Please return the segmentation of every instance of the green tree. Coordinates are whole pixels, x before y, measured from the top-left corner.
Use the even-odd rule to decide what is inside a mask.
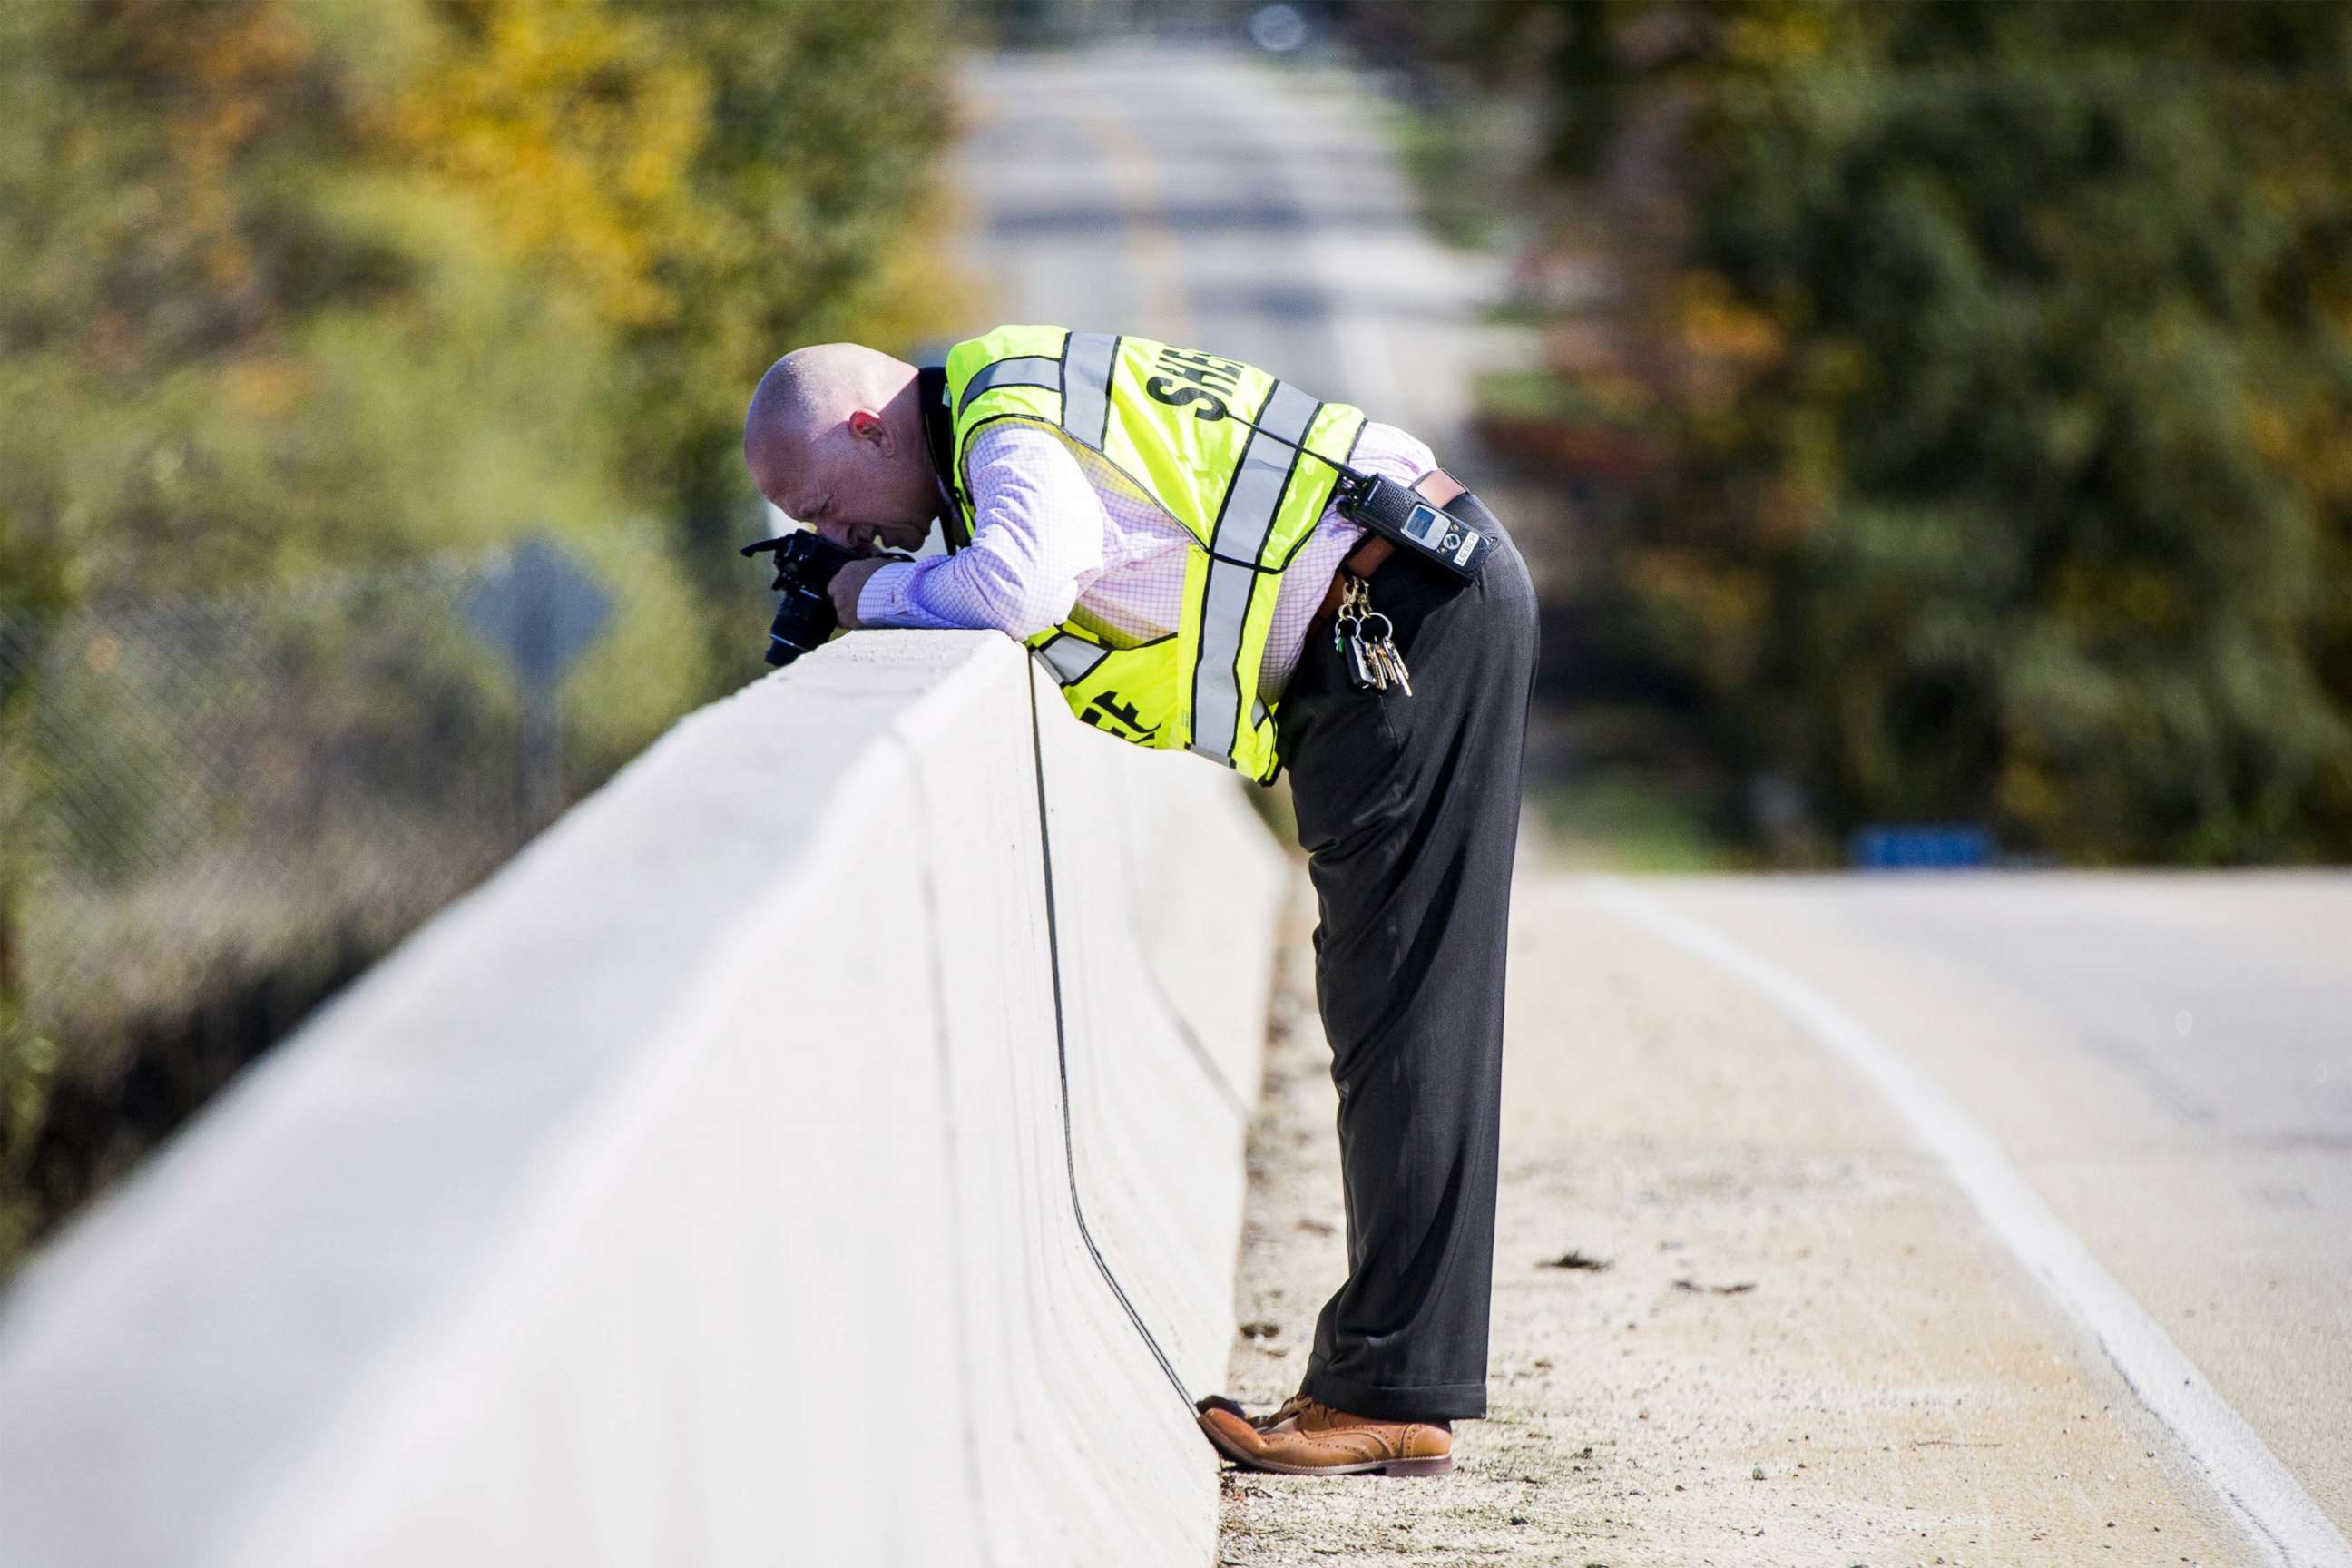
[[[1575,7],[1494,6],[1484,47],[1532,53],[1556,118],[1558,163],[1607,205],[1625,289],[1619,321],[1658,445],[1617,559],[1624,659],[1664,688],[1700,692],[1693,725],[1728,778],[1778,772],[1802,783],[1827,826],[1927,816],[1987,820],[2011,844],[2083,861],[2236,861],[2352,855],[2352,549],[2345,438],[2352,414],[2352,11],[2302,4],[1879,4],[1738,0],[1674,5],[1605,0]]]
[[[958,308],[932,245],[934,170],[944,139],[945,8],[936,0],[854,9],[773,0],[687,5],[606,0],[12,0],[0,13],[0,1264],[107,1167],[58,1155],[60,1095],[107,1145],[107,1088],[142,1007],[142,1037],[248,1012],[205,990],[212,959],[294,1011],[513,846],[497,781],[467,777],[419,737],[496,733],[515,721],[506,677],[456,616],[412,614],[406,586],[546,530],[604,582],[616,611],[601,644],[569,679],[565,713],[573,783],[592,784],[692,704],[755,672],[763,581],[731,552],[759,516],[734,448],[743,399],[771,357],[800,342],[845,335],[905,347]],[[147,955],[145,996],[119,983],[64,1015],[23,977],[47,917],[64,904]],[[189,626],[236,624],[268,678],[246,682],[173,637],[120,637],[64,619],[79,606],[190,595]],[[209,877],[236,880],[235,905],[201,941],[171,913]],[[43,801],[68,787],[101,805],[75,833],[42,831]],[[199,1096],[236,1057],[217,1050],[157,1076]],[[36,697],[71,715],[45,728],[58,756],[33,756]],[[41,639],[64,623],[80,627],[69,658],[44,658]]]
[[[510,257],[584,290],[613,335],[606,373],[623,412],[610,456],[643,500],[673,521],[682,555],[714,604],[735,613],[709,618],[719,645],[735,648],[758,584],[735,557],[750,500],[737,450],[747,391],[776,354],[803,342],[850,336],[900,349],[944,330],[962,303],[939,257],[936,156],[949,135],[945,4],[920,0],[862,9],[772,0],[688,6],[633,0],[471,0],[445,6],[448,43],[396,116],[399,143],[446,189],[467,195],[488,215]]]

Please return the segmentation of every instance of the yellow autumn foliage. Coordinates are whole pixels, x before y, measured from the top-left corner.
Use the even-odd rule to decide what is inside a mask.
[[[694,160],[709,133],[709,86],[698,66],[667,47],[656,25],[593,0],[478,0],[464,8],[431,67],[386,114],[383,127],[396,149],[446,188],[475,203],[518,261],[551,269],[587,293],[604,320],[626,328],[659,324],[675,318],[677,300],[662,271],[697,245],[698,205],[691,179]]]

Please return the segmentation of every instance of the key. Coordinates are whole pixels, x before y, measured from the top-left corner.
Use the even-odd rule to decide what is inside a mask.
[[[1384,615],[1373,612],[1362,617],[1362,624],[1376,658],[1387,676],[1394,680],[1407,697],[1412,695],[1410,678],[1405,663],[1391,637],[1391,624]],[[1375,632],[1370,629],[1372,622],[1379,622],[1379,629]],[[1383,679],[1382,689],[1388,682]]]
[[[1412,693],[1409,672],[1402,656],[1391,640],[1383,637],[1380,645],[1383,658],[1394,679],[1405,696],[1410,697]]]
[[[1360,690],[1378,689],[1383,683],[1383,679],[1363,639],[1351,630],[1347,638],[1346,653],[1349,678],[1352,686]]]

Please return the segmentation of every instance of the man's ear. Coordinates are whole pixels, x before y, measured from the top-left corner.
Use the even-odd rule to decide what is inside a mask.
[[[860,408],[853,410],[847,417],[846,424],[854,438],[877,443],[884,456],[892,455],[895,450],[895,438],[886,421],[873,411]]]

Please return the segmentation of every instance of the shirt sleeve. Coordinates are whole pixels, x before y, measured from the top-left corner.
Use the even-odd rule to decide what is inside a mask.
[[[1104,570],[1106,521],[1102,504],[1075,456],[1057,436],[1019,421],[1007,421],[978,436],[969,453],[968,470],[975,513],[971,543],[955,554],[887,564],[871,574],[859,591],[857,618],[871,625],[934,629],[995,627],[1023,640],[1066,619],[1078,596]]]
[[[1397,427],[1376,422],[1366,422],[1350,458],[1351,466],[1409,487],[1437,466],[1433,451],[1419,438]]]

